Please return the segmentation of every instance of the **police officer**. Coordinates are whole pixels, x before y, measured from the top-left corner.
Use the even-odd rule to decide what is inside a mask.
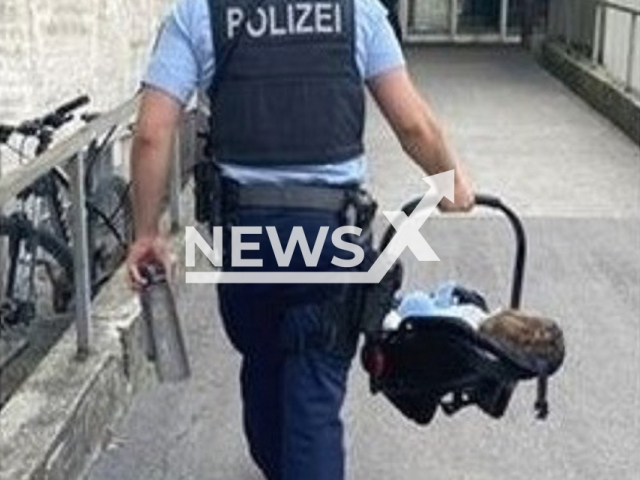
[[[127,258],[130,275],[135,284],[143,283],[137,267],[149,260],[167,261],[167,246],[157,227],[169,169],[171,141],[185,105],[196,89],[207,89],[211,100],[212,124],[209,146],[222,170],[225,225],[262,227],[261,234],[253,235],[254,250],[242,251],[243,258],[256,260],[264,270],[333,270],[332,259],[342,254],[327,241],[314,266],[308,265],[297,247],[287,266],[279,264],[264,228],[273,225],[284,247],[295,226],[302,227],[311,247],[322,226],[335,230],[349,220],[344,213],[345,201],[364,180],[366,165],[363,144],[365,86],[370,91],[409,156],[429,175],[455,169],[455,202],[443,201],[442,210],[469,210],[473,205],[471,185],[447,143],[430,109],[416,91],[407,72],[399,45],[379,0],[179,0],[167,18],[145,76],[132,154],[132,174],[136,239]],[[341,480],[345,474],[340,413],[355,342],[353,335],[347,348],[337,348],[332,333],[338,324],[330,306],[350,304],[343,285],[268,285],[224,284],[217,289],[221,313],[230,340],[242,355],[241,382],[244,426],[251,455],[268,480]]]

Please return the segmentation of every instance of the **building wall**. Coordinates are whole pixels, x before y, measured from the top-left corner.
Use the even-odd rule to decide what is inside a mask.
[[[160,21],[172,0],[0,0],[0,121],[11,122],[39,113],[79,94],[87,93],[92,97],[93,109],[104,110],[115,106],[132,95],[137,87],[142,69],[151,47]]]

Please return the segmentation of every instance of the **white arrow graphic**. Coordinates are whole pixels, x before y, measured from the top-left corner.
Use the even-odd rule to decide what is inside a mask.
[[[214,271],[186,273],[186,283],[280,283],[284,284],[299,283],[379,283],[406,248],[410,249],[420,262],[440,261],[438,257],[426,240],[419,231],[444,197],[454,202],[454,169],[443,173],[423,178],[429,189],[410,216],[401,211],[383,211],[385,216],[396,230],[395,235],[368,272],[363,272],[230,272]]]
[[[378,283],[402,254],[405,248],[409,247],[419,261],[439,261],[439,258],[419,231],[440,202],[444,197],[454,202],[454,169],[443,173],[422,178],[424,182],[428,184],[430,188],[409,217],[403,211],[388,211],[382,212],[396,230],[396,234],[374,264],[367,274],[370,279],[367,283]]]

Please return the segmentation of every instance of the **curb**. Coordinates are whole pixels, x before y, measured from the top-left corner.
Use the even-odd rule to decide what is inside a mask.
[[[563,46],[553,42],[545,42],[540,55],[541,64],[554,75],[561,80],[588,103],[620,128],[636,143],[640,145],[640,100],[631,95],[609,78],[605,72],[600,68],[593,67],[589,61],[577,58],[569,54]]]
[[[122,296],[123,273],[119,272],[98,299],[94,311],[94,326],[92,352],[84,361],[77,360],[75,330],[73,325],[52,349],[35,371],[13,396],[0,414],[0,480],[68,480],[79,478],[91,458],[99,449],[110,424],[124,411],[134,395],[150,376],[140,349],[135,347],[141,339],[140,309],[137,301],[130,292],[117,309],[110,307],[107,298],[119,290]]]
[[[93,305],[93,334],[91,354],[82,361],[77,360],[75,327],[71,327],[9,401],[0,413],[0,480],[74,480],[82,478],[110,435],[110,427],[127,409],[136,393],[151,386],[155,380],[154,368],[146,359],[141,311],[137,296],[129,289],[124,269],[120,269],[98,295]],[[183,238],[172,239],[175,252],[183,248]]]

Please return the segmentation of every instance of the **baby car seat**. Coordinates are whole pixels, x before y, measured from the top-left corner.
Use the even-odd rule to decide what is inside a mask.
[[[364,302],[368,317],[365,327],[365,344],[361,354],[362,364],[369,375],[371,393],[381,392],[403,415],[420,424],[429,424],[439,407],[449,416],[470,405],[475,405],[492,417],[499,418],[505,413],[514,390],[519,381],[537,378],[538,382],[538,393],[535,405],[538,418],[545,419],[548,413],[547,398],[547,379],[559,369],[564,359],[564,344],[561,330],[550,321],[554,351],[542,353],[529,351],[522,345],[506,342],[478,326],[490,315],[487,303],[480,293],[455,284],[448,284],[430,294],[419,293],[399,294],[402,277],[402,266],[397,262],[380,284],[371,288]],[[526,251],[526,240],[524,230],[518,217],[497,198],[486,196],[478,196],[475,204],[491,207],[502,211],[510,221],[516,234],[517,245],[510,308],[514,315],[519,315]],[[391,226],[381,241],[380,252],[384,249],[394,235]],[[402,210],[409,216],[419,202],[419,198],[406,205]]]

